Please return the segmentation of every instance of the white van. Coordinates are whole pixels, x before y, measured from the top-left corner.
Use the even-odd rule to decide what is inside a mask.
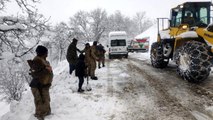
[[[109,46],[109,59],[110,59],[114,56],[125,56],[123,57],[128,58],[127,42],[127,35],[125,31],[112,31],[114,32],[110,32],[109,35],[108,48]]]

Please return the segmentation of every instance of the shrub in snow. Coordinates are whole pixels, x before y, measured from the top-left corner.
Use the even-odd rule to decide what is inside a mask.
[[[16,59],[14,59],[7,61],[8,60],[1,61],[0,68],[0,92],[4,95],[3,98],[4,99],[5,99],[9,102],[13,100],[19,101],[20,99],[21,101],[23,91],[24,91],[26,81],[29,81],[30,77],[27,72],[28,70],[26,66],[20,60]]]

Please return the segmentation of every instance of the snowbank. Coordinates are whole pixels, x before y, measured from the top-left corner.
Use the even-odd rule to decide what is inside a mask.
[[[1,103],[0,101],[0,106],[1,110],[0,113],[0,117],[8,112],[9,110],[10,105],[3,101]]]
[[[194,31],[187,31],[189,32],[185,32],[175,37],[188,38],[197,38],[198,36],[196,32]]]

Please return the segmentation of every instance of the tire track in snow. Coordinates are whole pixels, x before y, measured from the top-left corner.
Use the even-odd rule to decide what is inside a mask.
[[[195,93],[199,95],[203,95],[207,97],[212,100],[213,100],[213,83],[212,78],[213,80],[213,75],[212,75],[210,75],[205,81],[199,84],[188,83],[190,87],[190,91],[191,90]],[[176,66],[173,64],[168,64],[170,65],[166,68],[162,69],[159,70],[163,70],[161,71],[158,70],[160,69],[154,68],[156,71],[157,72],[167,72],[169,76],[170,75],[172,74],[172,75],[177,77],[175,78],[180,78],[180,81],[184,81],[180,76],[176,74]],[[146,65],[152,67],[150,62],[144,61],[146,60],[142,61],[134,58],[129,59],[131,60],[138,63],[141,62]],[[213,71],[211,71],[211,74],[213,73]]]
[[[107,86],[108,84],[107,89],[107,93],[109,93],[109,96],[112,97],[113,97],[113,80],[112,76],[111,78],[112,74],[110,70],[110,63],[108,60],[107,65],[107,77],[108,75],[107,82]]]
[[[189,109],[181,105],[175,97],[171,96],[170,95],[165,88],[165,86],[158,82],[158,79],[153,77],[154,76],[149,75],[146,71],[141,69],[136,66],[131,64],[130,66],[129,64],[130,69],[135,69],[140,73],[142,74],[144,78],[148,81],[151,87],[155,89],[157,93],[155,94],[157,98],[158,107],[162,107],[163,108],[167,110],[165,111],[171,112],[172,110],[172,113],[177,115],[178,116],[182,116],[182,118],[191,120],[195,120],[194,116],[192,115],[191,114]]]
[[[131,64],[130,66],[139,71],[143,76],[147,77],[147,79],[150,83],[160,94],[169,99],[164,103],[165,105],[168,100],[168,103],[174,103],[174,106],[179,106],[177,107],[182,109],[182,110],[188,111],[198,110],[199,112],[204,113],[212,118],[212,117],[209,113],[205,111],[204,105],[207,104],[211,104],[212,102],[212,98],[208,96],[202,96],[196,93],[197,89],[198,90],[202,93],[203,93],[200,85],[189,83],[186,81],[184,81],[176,75],[176,72],[174,66],[169,66],[169,67],[162,70],[163,69],[160,69],[152,68],[150,64],[144,61],[143,62],[139,60],[133,59],[130,60],[133,61],[137,63],[144,64],[144,66],[142,67],[138,67],[137,65]],[[196,98],[198,98],[193,101],[191,101],[190,105],[186,105],[188,104],[183,102],[185,100],[181,100],[181,96],[176,96],[178,95],[175,96],[174,92],[171,92],[173,88],[175,91],[175,87],[177,87],[178,88],[177,92],[181,92],[176,94],[180,94],[182,91],[178,89],[183,89],[189,90],[192,91],[186,94],[193,94],[189,96],[195,96],[191,99]],[[157,78],[149,73],[150,72],[147,72],[147,69],[149,69],[148,71],[154,71],[159,77]],[[186,97],[183,99],[189,100],[190,102],[191,97],[190,99]],[[167,77],[164,77],[163,79],[162,75],[167,75]],[[209,90],[205,90],[203,91],[207,91]],[[182,84],[177,84],[180,83]]]

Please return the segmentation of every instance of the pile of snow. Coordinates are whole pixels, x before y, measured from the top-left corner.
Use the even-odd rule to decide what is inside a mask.
[[[150,53],[146,52],[144,53],[129,53],[129,56],[131,56],[131,58],[136,58],[143,61],[146,61],[150,59]]]
[[[185,32],[177,36],[177,37],[186,38],[197,38],[198,36],[196,32],[194,31],[187,31],[189,32]]]
[[[9,110],[9,104],[7,104],[7,103],[3,101],[4,102],[0,102],[0,107],[1,105],[0,109],[1,107],[0,116],[1,116],[8,112]]]

